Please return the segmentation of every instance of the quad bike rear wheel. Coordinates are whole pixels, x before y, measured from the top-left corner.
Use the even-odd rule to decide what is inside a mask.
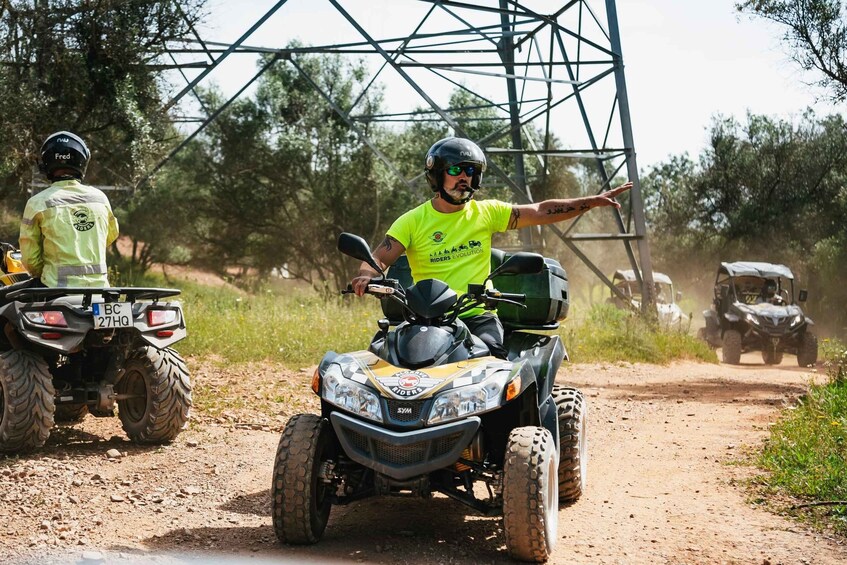
[[[40,447],[46,442],[54,422],[54,389],[47,365],[43,359],[32,352],[21,350],[14,350],[0,354],[0,451],[9,453],[22,452]]]
[[[815,365],[818,357],[818,344],[816,336],[810,332],[806,331],[803,335],[798,349],[797,356],[798,365],[801,367],[806,367]]]
[[[728,330],[724,333],[722,345],[722,358],[724,363],[738,365],[740,362],[742,347],[742,340],[740,332],[736,330]]]
[[[300,414],[292,417],[284,429],[279,442],[275,460],[271,490],[272,506],[272,519],[275,533],[280,542],[292,544],[314,544],[320,540],[327,525],[331,509],[332,485],[325,482],[319,476],[321,468],[335,453],[331,427],[325,419],[313,414]]]
[[[557,408],[560,447],[559,452],[558,483],[559,503],[576,501],[583,493],[586,485],[588,453],[587,446],[587,405],[583,394],[578,389],[557,385],[553,385],[552,396]]]
[[[134,351],[128,358],[124,366],[125,371],[115,388],[117,394],[127,396],[118,400],[118,414],[127,435],[135,443],[169,443],[186,427],[192,403],[190,377],[185,361],[171,348],[162,349],[146,346]]]
[[[512,557],[522,561],[545,562],[554,549],[557,539],[558,511],[558,457],[552,434],[546,428],[534,427],[521,427],[512,430],[508,438],[503,474],[503,519],[507,550]]]

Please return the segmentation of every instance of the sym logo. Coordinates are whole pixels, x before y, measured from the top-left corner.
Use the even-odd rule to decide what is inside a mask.
[[[468,151],[464,151],[462,150],[458,153],[463,157],[471,157],[473,156],[472,152]]]
[[[65,137],[59,137],[61,138],[57,138],[57,141],[61,143],[66,143],[70,142],[70,139]]]

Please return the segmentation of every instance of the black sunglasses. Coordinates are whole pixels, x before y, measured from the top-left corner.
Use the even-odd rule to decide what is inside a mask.
[[[454,165],[446,168],[446,173],[450,176],[458,176],[463,170],[466,174],[466,175],[471,177],[476,173],[477,167],[473,165],[468,165],[464,166],[458,165]]]

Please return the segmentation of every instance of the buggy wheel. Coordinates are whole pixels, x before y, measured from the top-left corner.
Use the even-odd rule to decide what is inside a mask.
[[[742,340],[740,332],[736,330],[727,330],[724,334],[722,348],[722,358],[724,363],[731,364],[739,364],[742,348]]]
[[[783,350],[770,346],[766,346],[762,351],[763,362],[768,365],[777,365],[782,362],[784,353]]]
[[[291,544],[314,544],[320,540],[327,525],[331,509],[332,485],[323,481],[320,475],[321,466],[334,455],[335,447],[330,424],[324,419],[312,414],[300,414],[292,417],[282,432],[275,459],[271,491],[272,503],[272,518],[275,534],[281,542]]]
[[[552,391],[552,397],[556,404],[559,434],[558,494],[560,503],[574,501],[582,495],[586,486],[588,453],[587,446],[587,406],[584,396],[578,389],[554,385]]]
[[[162,349],[146,346],[133,352],[128,358],[124,366],[125,371],[115,387],[116,393],[128,396],[118,400],[118,414],[128,438],[137,443],[166,443],[171,441],[186,427],[192,403],[190,378],[185,361],[171,348]]]
[[[13,350],[0,355],[0,451],[12,453],[25,451],[40,447],[46,442],[54,422],[54,389],[47,365],[43,359],[31,352],[22,350]]]
[[[54,420],[56,424],[72,425],[73,424],[80,423],[88,413],[88,407],[84,404],[61,404],[56,406],[54,416]]]
[[[504,466],[503,495],[503,519],[507,550],[512,557],[522,561],[545,562],[552,552],[557,540],[558,513],[557,456],[553,438],[548,430],[540,427],[521,427],[512,430],[508,439]]]
[[[815,335],[807,331],[802,336],[800,345],[798,348],[797,357],[798,365],[801,367],[808,367],[816,364],[818,356],[818,343]]]

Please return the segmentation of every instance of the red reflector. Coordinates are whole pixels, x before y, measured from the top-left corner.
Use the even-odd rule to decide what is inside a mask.
[[[61,338],[63,334],[56,332],[45,332],[41,334],[41,338],[48,340],[56,340]]]
[[[170,337],[175,333],[171,330],[161,330],[155,334],[159,337]]]

